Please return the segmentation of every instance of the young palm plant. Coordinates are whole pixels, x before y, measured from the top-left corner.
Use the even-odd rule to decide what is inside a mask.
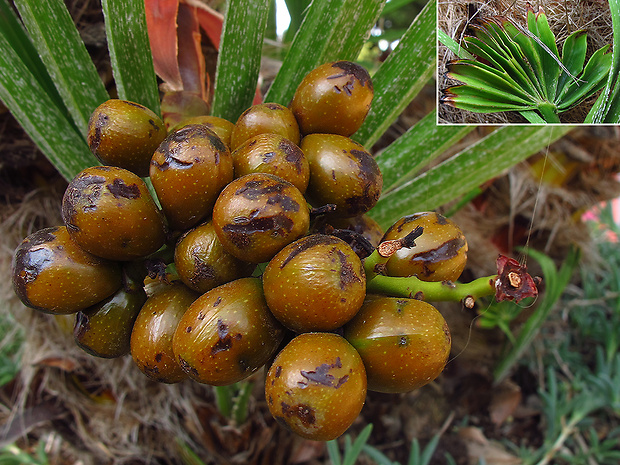
[[[530,7],[527,13],[527,30],[504,18],[493,17],[475,21],[470,27],[473,35],[464,38],[462,47],[472,58],[452,60],[447,66],[447,76],[464,83],[443,90],[441,102],[454,107],[479,113],[489,113],[507,111],[518,111],[531,122],[560,123],[559,114],[571,109],[606,86],[612,62],[612,54],[608,53],[610,46],[605,46],[596,51],[586,63],[587,36],[584,31],[575,31],[565,41],[560,55],[555,37],[549,26],[546,15],[541,7],[536,14]]]

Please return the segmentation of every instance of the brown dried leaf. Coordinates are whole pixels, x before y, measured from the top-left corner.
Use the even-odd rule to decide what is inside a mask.
[[[511,382],[506,382],[499,386],[494,393],[489,406],[489,411],[491,420],[494,424],[499,426],[508,418],[513,415],[520,403],[522,398],[521,390],[519,386]]]

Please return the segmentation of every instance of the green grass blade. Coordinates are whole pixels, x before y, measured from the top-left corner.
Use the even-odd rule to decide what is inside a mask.
[[[421,169],[455,143],[470,132],[475,129],[475,125],[436,125],[436,111],[433,111],[413,126],[381,152],[376,155],[376,160],[381,170],[383,178],[383,192],[386,193],[415,176]]]
[[[355,60],[379,14],[385,0],[314,0],[311,4],[278,73],[264,99],[267,102],[275,102],[288,106],[297,87],[306,74],[319,65],[333,60]],[[357,16],[356,22],[351,21],[352,16]]]
[[[559,97],[558,109],[565,110],[578,103],[583,99],[604,87],[606,82],[612,62],[612,54],[607,53],[610,46],[605,46],[594,53],[586,65],[582,74],[579,78],[579,82],[573,82],[565,88],[565,93]]]
[[[269,12],[269,0],[257,0],[249,2],[244,0],[229,0],[223,28],[216,70],[215,87],[212,109],[213,115],[235,122],[243,111],[251,106],[256,90],[260,68],[263,39]]]
[[[77,129],[64,113],[55,104],[37,79],[22,61],[18,53],[9,45],[4,36],[0,34],[0,50],[4,50],[0,55],[0,98],[30,137],[63,176],[68,180],[72,179],[78,172],[87,167],[99,164],[88,148],[85,140],[79,133]]]
[[[441,29],[437,29],[437,35],[438,41],[445,46],[455,54],[458,58],[463,59],[472,59],[476,58],[457,42]]]
[[[367,442],[371,434],[373,426],[372,424],[367,424],[364,428],[359,434],[345,455],[342,465],[355,465],[359,456],[362,451],[363,447]]]
[[[495,384],[501,382],[507,375],[526,349],[530,347],[532,341],[549,315],[551,311],[567,285],[579,261],[580,254],[578,249],[571,249],[558,272],[552,259],[541,253],[533,250],[528,251],[529,255],[537,260],[542,269],[546,288],[541,301],[534,312],[528,319],[520,331],[515,344],[510,351],[498,364],[494,371]]]
[[[435,35],[436,25],[436,0],[430,0],[414,20],[394,51],[388,57],[373,77],[373,83],[375,95],[370,111],[361,128],[351,137],[369,149],[396,119],[398,116],[430,79],[436,68],[436,39]]]
[[[66,111],[66,108],[53,82],[39,56],[36,49],[12,7],[7,2],[7,0],[0,0],[0,34],[3,34],[13,50],[18,50],[20,58],[30,71],[38,80],[42,88],[46,90],[51,99],[55,102],[57,107]]]
[[[576,31],[567,38],[564,43],[562,49],[562,61],[569,72],[563,71],[558,79],[556,95],[556,100],[562,94],[564,89],[569,83],[574,81],[573,77],[576,78],[583,72],[586,57],[587,47],[587,36],[584,31]]]
[[[329,43],[323,50],[323,54],[321,58],[321,63],[339,60],[345,60],[354,61],[358,58],[359,53],[368,37],[371,29],[376,23],[386,0],[346,0],[340,12],[337,22],[332,22],[333,31]]]
[[[435,209],[463,195],[502,173],[512,166],[547,146],[570,131],[572,126],[508,126],[500,128],[478,142],[383,196],[371,211],[371,215],[385,229],[405,214]]]
[[[88,120],[94,109],[109,97],[93,63],[66,7],[62,0],[16,0],[15,4],[36,48],[51,76],[75,124],[82,135],[86,136]]]
[[[135,102],[143,105],[160,115],[160,103],[159,94],[150,47],[145,17],[144,0],[103,0],[102,2],[108,46],[114,78],[119,98]]]

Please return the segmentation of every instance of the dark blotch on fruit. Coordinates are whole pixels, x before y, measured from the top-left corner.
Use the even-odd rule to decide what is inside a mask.
[[[139,187],[135,184],[128,185],[123,182],[120,178],[115,178],[112,183],[107,185],[108,190],[112,193],[115,198],[122,198],[135,199],[140,197],[140,191]]]
[[[214,355],[220,352],[228,350],[232,347],[233,340],[240,340],[242,337],[242,335],[238,333],[233,336],[229,332],[229,327],[220,319],[218,319],[217,324],[217,331],[219,339],[211,348],[211,355]]]
[[[362,86],[366,86],[368,84],[369,89],[373,89],[372,82],[368,73],[364,68],[354,63],[347,61],[339,61],[332,64],[332,67],[337,68],[344,72],[329,77],[326,79],[334,79],[349,75],[358,80]]]
[[[254,180],[246,182],[244,186],[238,189],[235,193],[235,195],[240,195],[249,200],[254,200],[258,199],[262,196],[274,193],[280,193],[285,187],[286,189],[286,184],[278,182],[279,183],[273,183],[265,187],[260,187],[266,182],[262,180]]]
[[[445,260],[456,256],[461,248],[465,245],[465,239],[461,237],[449,240],[439,247],[435,249],[415,255],[412,259],[417,260],[423,260],[430,263]]]
[[[214,301],[213,307],[217,307],[222,301],[222,297],[218,297],[215,302]]]
[[[282,366],[277,366],[276,369],[275,374],[275,378],[279,378],[281,376],[282,370]]]
[[[160,363],[162,359],[163,354],[161,352],[157,354],[156,354],[155,358],[156,362]],[[159,372],[158,368],[157,371],[158,372]]]
[[[314,371],[309,371],[301,370],[300,373],[307,381],[298,382],[298,386],[303,389],[309,386],[310,382],[325,386],[338,388],[348,379],[348,375],[337,380],[329,371],[334,368],[342,368],[342,363],[340,357],[337,357],[335,362],[332,364],[321,364],[320,366],[316,367]]]
[[[292,231],[294,224],[292,220],[283,213],[279,213],[271,217],[255,218],[239,217],[235,219],[235,223],[226,225],[221,229],[228,234],[231,241],[237,247],[241,249],[246,248],[250,245],[250,236],[255,233],[272,230],[274,235],[284,235]]]
[[[76,318],[75,327],[78,330],[74,333],[75,339],[83,339],[84,335],[88,333],[90,329],[90,324],[88,315],[81,311],[76,314]]]
[[[223,152],[227,150],[226,146],[223,142],[218,136],[213,134],[209,134],[208,137],[209,140],[215,149],[219,152]],[[217,165],[218,155],[220,154],[216,154],[216,163]]]
[[[101,143],[102,137],[102,127],[108,124],[108,116],[100,112],[95,123],[94,132],[92,136],[89,141],[90,147],[93,154],[96,153]]]
[[[340,287],[344,290],[346,286],[352,283],[360,282],[360,278],[356,274],[352,266],[348,261],[346,255],[340,250],[336,250],[340,261],[341,268],[340,275]]]
[[[298,173],[301,173],[302,169],[302,165],[303,153],[295,144],[289,143],[285,140],[283,140],[279,143],[278,147],[285,155],[285,160],[290,163],[295,165],[295,167]]]
[[[322,235],[317,234],[306,237],[303,241],[300,241],[290,253],[280,266],[280,269],[284,268],[295,256],[317,245],[322,244],[328,245],[331,244],[340,243],[339,239],[332,236]]]
[[[303,404],[299,404],[291,406],[283,402],[281,403],[282,411],[283,415],[289,418],[294,416],[298,417],[303,424],[307,426],[314,424],[316,420],[314,412],[312,408],[307,405]]]
[[[284,108],[279,105],[275,103],[267,103],[265,104],[266,108],[267,108],[271,110],[281,110]]]

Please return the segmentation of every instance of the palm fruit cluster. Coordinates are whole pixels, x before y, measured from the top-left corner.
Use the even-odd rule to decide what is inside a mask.
[[[367,214],[380,198],[383,177],[372,155],[350,137],[363,123],[374,95],[370,74],[358,64],[342,61],[322,65],[304,77],[289,107],[274,103],[257,104],[246,110],[235,123],[208,116],[193,118],[167,131],[163,122],[151,111],[135,103],[112,99],[93,111],[87,141],[102,165],[85,169],[70,182],[62,202],[63,225],[34,232],[16,250],[13,262],[13,287],[25,305],[49,314],[75,314],[74,340],[84,350],[96,356],[110,358],[130,354],[140,370],[152,380],[171,384],[187,379],[214,386],[235,384],[265,366],[265,398],[275,419],[301,436],[325,441],[342,435],[361,411],[368,389],[394,393],[415,389],[437,378],[446,364],[451,345],[450,332],[442,315],[419,295],[393,297],[367,292],[367,282],[375,273],[397,277],[417,276],[424,281],[456,281],[465,265],[468,244],[457,225],[432,211],[405,217],[384,233]],[[414,232],[418,242],[404,246],[370,272],[364,265],[380,243],[401,243]]]

